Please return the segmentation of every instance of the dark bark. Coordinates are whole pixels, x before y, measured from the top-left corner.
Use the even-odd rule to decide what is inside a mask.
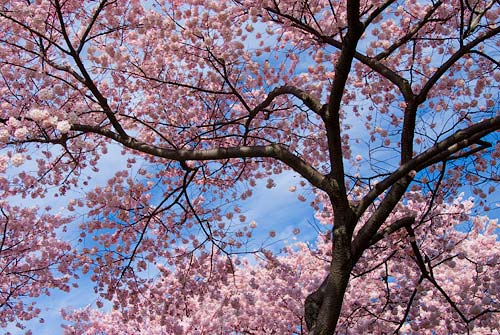
[[[328,335],[333,334],[337,325],[340,315],[344,298],[353,264],[351,249],[351,243],[353,232],[353,228],[357,219],[350,207],[340,207],[336,206],[335,213],[332,246],[332,257],[329,274],[317,290],[307,297],[305,303],[305,311],[306,323],[310,334],[317,335]]]

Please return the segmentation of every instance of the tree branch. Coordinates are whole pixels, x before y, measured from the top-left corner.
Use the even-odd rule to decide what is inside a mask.
[[[273,144],[266,146],[248,146],[221,148],[202,150],[170,149],[163,148],[137,140],[131,137],[125,138],[110,130],[95,126],[81,125],[72,125],[72,130],[92,133],[104,136],[121,144],[128,148],[157,157],[178,161],[184,161],[191,160],[195,161],[218,160],[233,158],[268,157],[277,159],[291,168],[298,173],[316,187],[325,191],[334,192],[326,181],[326,177],[309,164],[299,157],[294,155],[283,146],[278,144]]]
[[[407,42],[415,36],[422,28],[426,23],[428,23],[430,18],[435,12],[442,4],[442,1],[437,1],[429,10],[420,22],[419,22],[404,36],[398,39],[396,43],[393,44],[388,48],[374,57],[378,61],[379,61],[387,57],[398,48]]]
[[[371,239],[369,243],[370,247],[371,246],[375,244],[381,240],[403,228],[408,225],[413,225],[415,222],[415,217],[404,217],[394,222],[384,229],[376,233]]]
[[[357,44],[364,31],[363,25],[359,20],[359,0],[348,1],[347,8],[348,31],[343,43],[340,56],[335,67],[335,78],[331,88],[327,111],[323,117],[327,134],[328,145],[330,158],[331,172],[336,187],[340,192],[335,194],[331,194],[337,203],[342,204],[343,207],[348,207],[348,201],[345,187],[343,158],[340,119],[340,109],[346,83],[349,76],[352,64],[356,51]]]
[[[386,9],[392,4],[396,1],[394,0],[388,0],[379,7],[374,10],[364,22],[363,25],[366,27],[370,24]]]
[[[407,163],[402,165],[393,173],[375,186],[361,201],[356,210],[356,214],[360,217],[372,202],[383,192],[390,187],[389,191],[381,202],[378,208],[364,225],[358,232],[352,243],[353,256],[360,257],[364,251],[370,245],[370,241],[401,199],[412,179],[408,174],[412,170],[419,171],[435,163],[449,158],[455,153],[464,148],[477,143],[481,138],[495,130],[500,129],[500,116],[494,118],[488,119],[462,130],[458,131],[454,134],[430,148]]]
[[[320,102],[312,96],[306,92],[297,87],[289,85],[284,85],[273,89],[268,95],[265,100],[255,107],[251,112],[255,114],[269,106],[273,100],[277,97],[281,95],[290,94],[301,100],[310,110],[319,115],[322,115],[324,107]]]
[[[78,53],[75,49],[72,44],[69,36],[66,30],[66,26],[64,20],[62,12],[62,8],[59,2],[59,0],[55,0],[54,3],[57,14],[61,28],[61,32],[69,50],[72,57],[85,80],[84,83],[96,98],[103,109],[107,117],[111,123],[113,127],[122,137],[127,138],[128,136],[123,128],[112,111],[105,97],[101,93],[93,81]]]
[[[420,103],[426,100],[426,96],[430,90],[443,75],[459,60],[466,54],[470,52],[475,47],[482,42],[500,33],[500,26],[497,26],[463,46],[455,53],[444,63],[439,67],[423,87],[417,98],[417,102]]]
[[[380,182],[361,200],[356,210],[357,215],[361,216],[368,207],[375,199],[399,180],[413,170],[417,172],[431,165],[444,159],[449,159],[452,155],[461,150],[475,144],[480,143],[481,138],[494,131],[500,129],[500,116],[484,120],[467,128],[459,130],[453,134],[422,153],[416,156],[411,160],[406,163],[401,165],[397,170]]]

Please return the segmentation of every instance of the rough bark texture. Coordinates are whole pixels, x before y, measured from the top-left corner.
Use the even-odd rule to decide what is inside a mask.
[[[305,304],[305,309],[306,323],[310,334],[319,335],[326,335],[333,334],[336,328],[342,308],[343,301],[353,264],[351,249],[351,241],[356,218],[354,214],[350,208],[346,207],[337,206],[335,213],[332,247],[332,259],[329,274],[318,289],[307,297]]]

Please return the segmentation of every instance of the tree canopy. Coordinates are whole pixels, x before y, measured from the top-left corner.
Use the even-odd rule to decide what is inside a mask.
[[[409,1],[306,1],[235,0],[227,1],[147,1],[5,0],[0,2],[0,141],[2,149],[0,160],[0,277],[0,321],[4,325],[37,317],[40,311],[23,300],[58,288],[67,291],[83,276],[91,277],[100,300],[110,300],[114,312],[88,310],[64,314],[81,331],[112,333],[126,330],[106,327],[124,319],[139,332],[210,333],[216,318],[208,312],[229,314],[232,320],[219,325],[220,333],[294,333],[324,334],[357,332],[351,329],[392,332],[428,329],[430,334],[492,330],[498,327],[498,248],[494,231],[496,223],[476,214],[497,207],[491,198],[499,178],[496,158],[500,157],[498,100],[500,76],[500,4],[497,0]],[[258,228],[240,207],[262,179],[272,189],[277,174],[297,174],[301,181],[290,183],[290,190],[313,207],[322,226],[313,242],[287,246],[282,254],[268,247],[248,247]],[[103,158],[113,154],[119,144],[123,166],[99,166]],[[55,197],[65,202],[65,210],[32,207]],[[101,169],[117,169],[107,182],[97,183],[90,177]],[[459,194],[466,189],[476,195],[475,205]],[[254,254],[262,260],[255,265],[244,254]]]

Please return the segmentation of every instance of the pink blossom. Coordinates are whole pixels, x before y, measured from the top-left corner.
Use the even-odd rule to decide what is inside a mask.
[[[0,130],[0,142],[4,143],[8,141],[10,137],[9,131],[7,129],[3,128],[1,129]]]
[[[6,156],[0,156],[0,173],[4,173],[6,171],[8,164],[9,158]]]
[[[276,185],[273,179],[268,179],[266,185],[266,187],[270,189],[271,188],[275,187]]]
[[[27,128],[26,127],[23,127],[16,129],[14,133],[14,137],[19,140],[24,140],[28,134],[29,132]]]
[[[87,308],[65,314],[67,334],[262,334],[322,333],[382,334],[488,334],[500,327],[499,308],[499,245],[496,222],[481,214],[495,206],[500,150],[493,135],[499,131],[498,94],[499,1],[474,1],[470,7],[459,1],[308,1],[278,0],[212,1],[186,0],[101,2],[88,0],[42,1],[2,1],[0,111],[0,237],[0,322],[3,328],[42,316],[43,310],[29,304],[55,289],[66,292],[73,286],[92,280],[90,294],[104,309]],[[274,189],[278,180],[296,194],[300,203]],[[321,315],[333,316],[326,322],[315,322],[317,305]],[[273,231],[258,234],[255,221],[246,218],[258,218],[261,226]],[[458,196],[464,191],[475,195],[475,202]],[[75,214],[67,219],[58,212]],[[315,221],[306,211],[313,208]],[[272,200],[260,192],[272,193]]]
[[[12,156],[10,159],[12,165],[16,167],[18,167],[22,165],[23,164],[25,159],[24,158],[22,154],[18,153],[17,153],[13,155]]]
[[[49,112],[46,110],[37,108],[33,108],[35,109],[30,110],[28,114],[29,117],[35,121],[42,121],[46,119],[49,115]]]

